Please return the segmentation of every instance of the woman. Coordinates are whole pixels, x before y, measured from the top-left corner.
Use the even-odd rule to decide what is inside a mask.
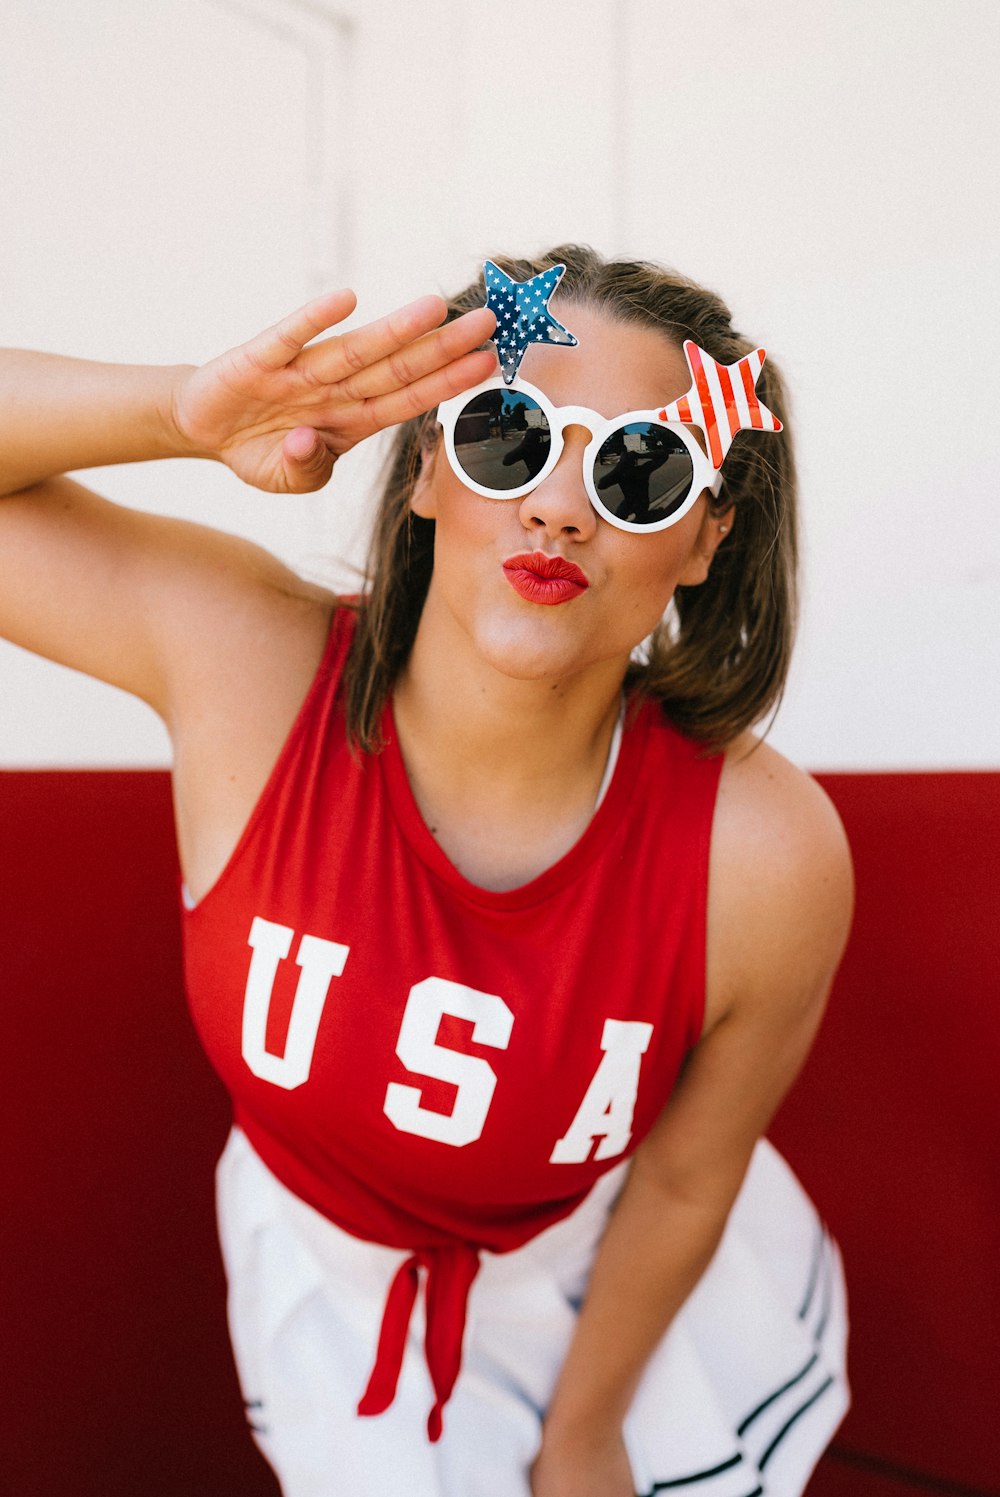
[[[234,1344],[251,1424],[288,1497],[404,1488],[420,1497],[620,1497],[677,1487],[718,1497],[798,1493],[846,1406],[842,1288],[836,1251],[774,1152],[756,1142],[808,1051],[847,931],[852,887],[843,831],[819,788],[748,731],[781,696],[793,612],[794,480],[788,434],[758,418],[720,457],[709,417],[692,410],[696,369],[732,366],[751,351],[716,297],[670,273],[569,246],[496,272],[510,288],[559,282],[558,309],[512,355],[477,282],[450,306],[429,297],[372,326],[311,343],[354,309],[350,292],[333,293],[201,369],[120,369],[26,353],[6,354],[0,431],[1,629],[16,642],[132,691],[158,710],[172,735],[190,999],[205,1046],[235,1098],[237,1126],[220,1167],[220,1214]],[[401,422],[376,525],[370,594],[349,607],[241,539],[116,508],[59,474],[86,466],[192,454],[226,462],[245,481],[278,494],[321,488],[338,456],[371,432]],[[645,449],[657,459],[640,495],[610,501],[607,477]],[[512,446],[540,428],[550,444],[546,462],[504,464]],[[781,386],[770,364],[756,382],[761,411],[784,417]]]

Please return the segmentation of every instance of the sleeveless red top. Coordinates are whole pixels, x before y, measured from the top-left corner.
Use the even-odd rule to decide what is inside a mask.
[[[572,1211],[600,1175],[633,1150],[658,1116],[703,1025],[707,875],[712,814],[722,761],[680,735],[651,703],[630,715],[609,789],[585,832],[564,858],[525,885],[503,893],[483,890],[462,877],[435,841],[413,799],[388,706],[383,724],[386,749],[376,756],[351,753],[337,693],[355,616],[337,609],[322,664],[241,839],[214,887],[184,918],[186,980],[193,1018],[210,1059],[233,1097],[236,1122],[279,1181],[354,1236],[414,1251],[391,1291],[376,1367],[361,1411],[375,1412],[391,1403],[420,1264],[429,1270],[427,1354],[438,1397],[431,1437],[459,1367],[465,1299],[482,1249],[511,1250]]]

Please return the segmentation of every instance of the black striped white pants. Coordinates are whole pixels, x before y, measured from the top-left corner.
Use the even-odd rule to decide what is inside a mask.
[[[512,1254],[486,1255],[471,1292],[461,1375],[445,1412],[444,1436],[432,1446],[424,1431],[433,1396],[423,1352],[422,1295],[417,1300],[395,1403],[384,1415],[363,1419],[354,1412],[371,1370],[388,1286],[406,1253],[353,1239],[295,1197],[271,1175],[240,1132],[233,1131],[218,1170],[219,1222],[228,1277],[231,1333],[250,1426],[286,1497],[381,1497],[396,1491],[411,1497],[529,1497],[527,1471],[538,1449],[542,1419],[566,1350],[595,1250],[624,1170],[606,1175],[576,1212]],[[654,1354],[636,1396],[625,1430],[637,1495],[677,1492],[680,1497],[797,1497],[847,1409],[845,1292],[839,1253],[792,1173],[772,1146],[760,1143],[716,1255]]]

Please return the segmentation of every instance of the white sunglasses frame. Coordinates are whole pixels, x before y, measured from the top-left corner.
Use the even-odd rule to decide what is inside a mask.
[[[437,414],[449,463],[463,485],[482,497],[502,501],[521,499],[545,481],[558,462],[564,447],[563,432],[567,426],[580,425],[592,434],[583,456],[583,481],[589,500],[598,515],[619,530],[637,534],[659,533],[679,522],[706,490],[717,498],[723,481],[721,469],[717,471],[693,434],[693,430],[681,423],[663,421],[659,413],[663,406],[650,410],[631,411],[610,419],[582,406],[555,406],[543,392],[520,378],[510,385],[496,375],[440,404]],[[691,490],[679,507],[666,517],[645,525],[621,519],[604,505],[593,479],[594,465],[598,452],[611,433],[636,421],[663,427],[680,438],[692,460]],[[548,421],[551,438],[550,452],[544,465],[532,479],[513,489],[497,491],[477,483],[463,469],[456,453],[454,437],[457,419],[463,409],[479,395],[495,389],[514,394],[522,392],[536,402]]]

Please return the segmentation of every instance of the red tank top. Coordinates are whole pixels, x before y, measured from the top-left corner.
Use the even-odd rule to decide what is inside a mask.
[[[652,703],[631,714],[608,792],[583,835],[565,857],[527,884],[507,892],[486,891],[465,880],[438,846],[415,805],[387,707],[381,755],[351,753],[337,690],[353,631],[353,612],[337,609],[322,664],[238,845],[213,888],[184,918],[186,979],[192,1015],[210,1059],[233,1097],[236,1121],[270,1170],[291,1190],[350,1234],[413,1251],[391,1291],[376,1366],[362,1412],[375,1412],[391,1403],[419,1266],[428,1270],[427,1352],[438,1400],[430,1423],[433,1438],[459,1365],[465,1299],[482,1249],[511,1250],[573,1210],[600,1175],[632,1151],[655,1121],[701,1028],[704,1003],[707,874],[711,821],[722,760],[678,734]]]

